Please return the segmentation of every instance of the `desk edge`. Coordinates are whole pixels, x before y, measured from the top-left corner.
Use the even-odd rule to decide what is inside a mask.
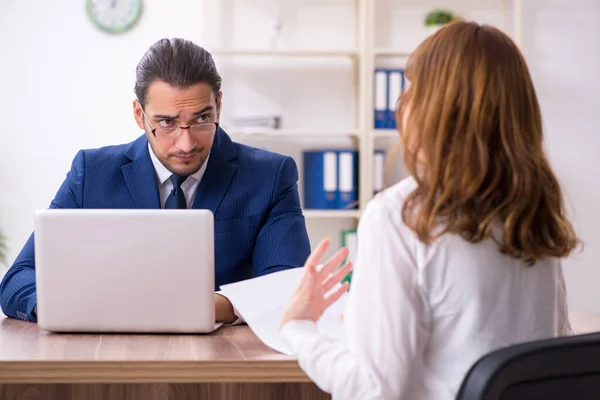
[[[0,362],[0,384],[43,383],[223,383],[232,382],[255,383],[302,383],[311,381],[299,367],[297,361],[293,360],[280,361],[266,360],[223,361],[64,361],[12,361]]]

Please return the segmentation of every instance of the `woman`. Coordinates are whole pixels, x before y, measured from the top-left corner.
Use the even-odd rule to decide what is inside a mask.
[[[565,214],[561,190],[543,150],[541,112],[524,58],[509,37],[492,27],[457,21],[425,40],[409,58],[406,74],[412,85],[400,99],[396,117],[401,130],[407,168],[411,177],[383,191],[368,204],[358,228],[358,253],[345,315],[346,343],[321,335],[315,324],[325,309],[343,293],[347,286],[338,287],[330,297],[325,296],[350,269],[350,264],[334,272],[348,252],[342,250],[317,271],[316,266],[329,244],[324,240],[306,262],[305,273],[281,321],[281,336],[298,358],[300,366],[317,385],[337,399],[454,399],[467,370],[483,355],[502,346],[570,333],[560,258],[567,256],[580,242]]]

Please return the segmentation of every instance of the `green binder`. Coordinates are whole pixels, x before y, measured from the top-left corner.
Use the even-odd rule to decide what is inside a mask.
[[[344,259],[344,263],[348,261],[348,258],[354,262],[357,262],[354,258],[356,251],[356,245],[357,231],[354,229],[350,229],[348,230],[343,230],[341,233],[341,241],[342,247],[347,247],[349,251],[349,256],[345,261]],[[350,285],[352,276],[352,271],[341,281],[342,284],[347,281]]]

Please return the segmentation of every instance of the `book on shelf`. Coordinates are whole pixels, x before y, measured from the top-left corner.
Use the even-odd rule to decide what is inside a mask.
[[[304,207],[308,209],[343,210],[358,210],[358,151],[351,149],[338,149],[336,150],[312,150],[303,152],[303,171]]]
[[[318,150],[316,151],[307,151],[303,152],[303,170],[304,176],[303,180],[304,198],[304,208],[311,209],[337,209],[338,185],[337,181],[338,177],[338,161],[337,152],[333,150]]]
[[[303,188],[303,209],[318,210],[358,210],[359,180],[359,151],[351,149],[325,149],[317,150],[303,151],[303,178],[302,182]],[[375,150],[373,162],[373,196],[383,190],[385,182],[385,150]]]
[[[385,151],[381,150],[376,150],[374,155],[373,164],[373,196],[383,190],[385,182]]]
[[[342,247],[346,247],[348,250],[348,256],[345,261],[345,263],[349,261],[356,263],[357,259],[356,257],[357,253],[357,231],[354,229],[350,229],[346,230],[341,230],[341,243]],[[343,284],[346,281],[350,283],[352,275],[352,270],[342,281]]]
[[[395,69],[377,68],[374,72],[374,129],[396,129],[395,110],[399,98],[406,89],[405,69]]]
[[[336,208],[346,210],[358,208],[358,151],[352,150],[343,150],[337,152],[338,158],[338,196],[336,206]]]
[[[243,132],[245,130],[252,131],[265,130],[280,129],[282,125],[282,118],[279,116],[275,116],[268,115],[264,116],[257,116],[237,117],[231,118],[228,122],[227,126]]]

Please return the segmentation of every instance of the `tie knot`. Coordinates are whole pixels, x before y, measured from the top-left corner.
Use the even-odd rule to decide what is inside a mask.
[[[173,185],[174,189],[178,189],[180,188],[182,183],[187,179],[187,176],[184,176],[173,174],[170,178]]]

